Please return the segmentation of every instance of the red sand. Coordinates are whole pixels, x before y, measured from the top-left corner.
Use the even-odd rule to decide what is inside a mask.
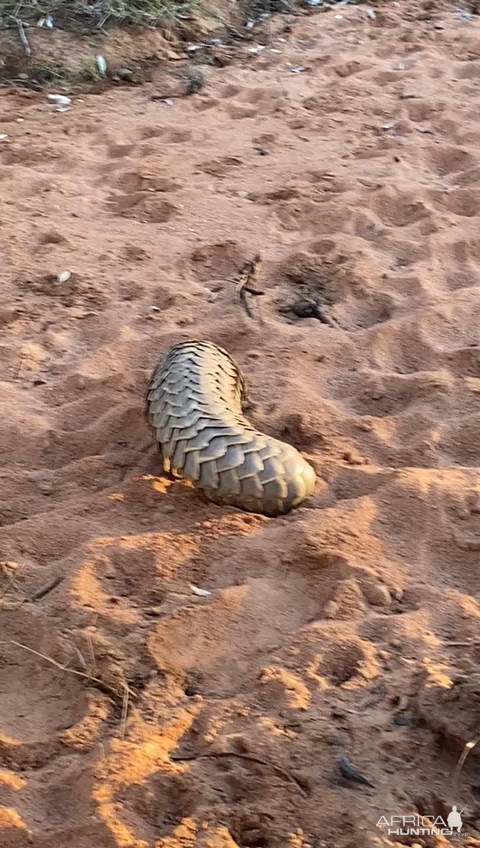
[[[479,733],[480,661],[478,582],[480,539],[480,290],[478,284],[480,256],[480,24],[445,6],[433,11],[409,2],[382,7],[372,21],[363,5],[308,17],[276,21],[272,46],[224,69],[208,70],[204,92],[168,105],[150,100],[152,85],[80,97],[69,113],[55,114],[44,96],[2,92],[0,118],[1,236],[1,384],[0,759],[1,848],[355,848],[396,844],[377,823],[382,815],[443,814],[466,805],[462,845],[479,845],[478,758],[472,751],[455,786],[452,777],[464,744]],[[209,505],[192,488],[159,477],[159,462],[143,417],[143,394],[150,369],[171,344],[192,336],[220,343],[239,361],[249,381],[254,424],[296,445],[314,465],[320,478],[315,497],[287,518],[271,520]],[[235,296],[234,275],[258,250],[263,254],[261,324],[248,320]],[[282,310],[301,295],[323,297],[343,329],[333,329],[314,319],[290,320]],[[345,753],[376,788],[338,780],[338,766]],[[20,605],[58,574],[62,584],[37,602]],[[8,640],[20,643],[98,681],[77,677]],[[421,836],[406,843],[439,848],[449,839]],[[205,758],[212,751],[248,756]],[[190,584],[213,593],[199,598]]]

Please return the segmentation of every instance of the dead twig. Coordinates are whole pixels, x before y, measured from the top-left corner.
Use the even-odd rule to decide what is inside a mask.
[[[64,576],[60,575],[56,575],[46,584],[30,596],[21,598],[14,606],[10,607],[10,609],[15,610],[19,608],[24,604],[29,602],[33,603],[45,597],[59,585],[64,580]],[[0,601],[13,584],[13,583],[23,567],[22,565],[10,578],[0,595]]]
[[[478,736],[473,740],[469,741],[465,743],[463,751],[457,763],[453,777],[452,782],[452,794],[454,797],[457,790],[458,780],[461,770],[469,753],[473,750],[480,741],[480,736]]]
[[[261,255],[257,254],[254,259],[246,262],[237,280],[237,295],[248,316],[253,319],[256,317],[250,306],[248,295],[261,296],[264,292],[256,287],[259,279],[262,261]]]
[[[289,782],[295,784],[305,796],[307,794],[303,786],[295,776],[281,767],[273,763],[256,756],[244,753],[225,751],[211,752],[195,755],[189,755],[177,757],[175,756],[171,757],[172,761],[177,762],[185,762],[208,758],[236,758],[268,767],[270,768]]]
[[[128,716],[129,699],[130,693],[129,687],[126,684],[123,691],[122,707],[121,724],[121,737],[122,741],[125,738],[126,724]]]
[[[32,53],[30,45],[28,41],[22,21],[18,18],[15,19],[19,33],[20,39],[22,43],[26,56],[31,56]]]
[[[56,575],[47,583],[28,598],[26,598],[24,602],[30,601],[31,602],[35,602],[44,598],[59,585],[64,579],[64,575]]]
[[[350,760],[345,754],[340,761],[339,768],[340,775],[346,780],[370,787],[371,788],[375,788],[374,784],[364,775],[359,770]]]
[[[98,673],[97,668],[95,655],[92,641],[90,633],[87,633],[87,641],[90,655],[91,667],[90,669],[92,676],[97,676]]]

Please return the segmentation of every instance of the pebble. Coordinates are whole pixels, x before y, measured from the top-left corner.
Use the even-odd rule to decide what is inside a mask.
[[[378,583],[368,583],[363,586],[362,590],[369,603],[375,606],[389,606],[392,600],[390,592],[384,584]]]
[[[38,484],[38,487],[41,493],[45,495],[49,495],[52,494],[53,490],[53,486],[51,482],[47,481],[43,481]]]
[[[327,602],[324,608],[324,614],[327,619],[334,619],[337,617],[339,610],[339,606],[337,602],[333,600]]]

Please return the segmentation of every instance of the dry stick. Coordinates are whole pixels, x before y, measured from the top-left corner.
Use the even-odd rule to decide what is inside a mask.
[[[129,699],[129,688],[125,684],[123,692],[122,706],[121,725],[121,737],[122,741],[125,737],[126,725],[128,715]]]
[[[91,661],[92,665],[91,667],[92,669],[93,675],[97,675],[97,667],[96,662],[91,635],[87,633],[87,638],[90,656]]]
[[[15,640],[1,640],[0,645],[13,645],[29,652],[36,656],[45,660],[50,664],[62,671],[79,677],[97,684],[116,698],[119,696],[119,691],[114,688],[97,677],[92,677],[90,674],[66,667],[59,663],[51,657],[35,650]],[[125,724],[128,707],[130,691],[127,684],[122,684],[123,695],[122,702],[122,740],[124,737]]]
[[[247,294],[258,296],[265,293],[254,286],[258,281],[262,260],[260,254],[257,254],[253,260],[249,260],[244,266],[241,272],[237,288],[237,292],[239,299],[243,306],[247,314],[250,318],[255,319],[255,315],[252,311],[248,301]]]
[[[21,20],[17,18],[16,21],[19,33],[20,38],[26,55],[31,57],[31,50],[25,31],[23,24]]]
[[[64,580],[64,576],[60,575],[56,575],[46,584],[30,596],[22,598],[15,606],[8,608],[15,610],[19,609],[24,603],[35,602],[45,597],[52,591]],[[3,591],[0,595],[0,599],[4,596],[20,571],[20,568],[10,579]]]
[[[477,736],[474,740],[468,741],[465,745],[462,753],[458,761],[454,774],[452,782],[452,795],[455,797],[457,789],[458,780],[461,770],[468,755],[473,749],[480,741],[480,736]]]
[[[256,316],[252,310],[247,297],[247,294],[256,295],[261,295],[264,293],[261,291],[255,290],[247,286],[246,281],[240,284],[238,291],[239,299],[243,306],[248,316],[249,317],[254,320],[256,319],[262,321],[261,316]]]
[[[296,785],[304,795],[307,795],[305,789],[295,776],[281,767],[275,764],[258,757],[248,754],[233,752],[211,752],[197,755],[188,755],[180,757],[171,757],[172,761],[177,762],[182,762],[193,761],[205,758],[225,758],[230,757],[237,758],[272,768],[275,771],[286,780]]]
[[[47,583],[28,598],[25,599],[25,601],[35,602],[36,601],[42,599],[57,587],[64,579],[64,575],[56,575]]]

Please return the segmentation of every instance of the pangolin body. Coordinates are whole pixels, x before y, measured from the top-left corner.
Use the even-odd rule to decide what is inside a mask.
[[[235,506],[248,511],[273,516],[289,512],[314,491],[316,478],[314,470],[294,447],[256,430],[243,415],[242,404],[246,396],[245,381],[239,367],[226,351],[207,341],[194,340],[176,344],[158,364],[153,372],[147,392],[147,417],[161,450],[164,470],[189,481],[215,503]]]

